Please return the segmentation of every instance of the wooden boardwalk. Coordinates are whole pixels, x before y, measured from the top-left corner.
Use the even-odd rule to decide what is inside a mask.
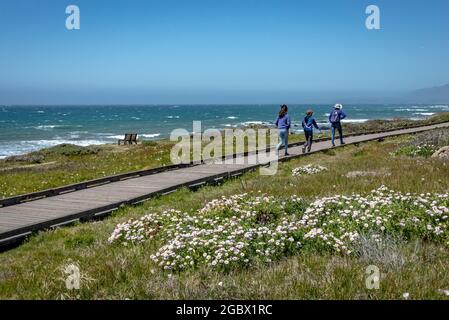
[[[203,164],[165,171],[152,173],[135,177],[131,175],[127,179],[83,189],[16,204],[5,201],[0,209],[0,245],[9,244],[20,240],[33,232],[66,224],[82,219],[89,219],[108,214],[123,205],[139,203],[157,195],[163,195],[174,191],[182,187],[193,188],[208,183],[212,183],[226,179],[260,167],[260,164],[251,164],[255,155],[244,156],[245,164],[234,164],[230,163],[220,164]],[[387,132],[353,136],[345,138],[346,144],[354,144],[388,137],[421,132],[438,128],[449,127],[449,123],[442,123],[433,125]],[[302,146],[291,146],[288,153],[292,154],[288,158],[282,157],[278,161],[285,161],[302,155]],[[331,142],[327,141],[317,142],[313,145],[312,153],[319,152],[331,148]]]

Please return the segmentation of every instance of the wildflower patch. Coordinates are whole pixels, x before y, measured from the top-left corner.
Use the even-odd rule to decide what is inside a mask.
[[[368,235],[375,240],[387,236],[399,237],[408,240],[414,238],[426,239],[449,246],[449,194],[405,194],[391,190],[383,186],[365,195],[355,194],[349,196],[341,195],[319,198],[311,203],[307,203],[297,196],[285,197],[277,197],[261,194],[242,194],[213,200],[197,211],[187,213],[174,210],[165,211],[161,214],[152,214],[118,225],[109,239],[110,243],[135,244],[152,239],[159,245],[150,258],[163,269],[179,271],[204,266],[221,270],[251,265],[257,262],[268,263],[303,250],[324,251],[347,255],[356,255],[355,250],[363,239]]]
[[[327,171],[328,170],[326,167],[319,165],[314,164],[311,164],[299,167],[298,167],[292,170],[292,176],[311,175],[319,173],[323,171]]]

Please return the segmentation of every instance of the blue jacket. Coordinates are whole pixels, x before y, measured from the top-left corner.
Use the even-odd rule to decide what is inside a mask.
[[[284,115],[286,116],[280,117],[278,115],[278,117],[275,123],[278,129],[290,129],[291,124],[291,120],[288,114]]]
[[[304,131],[313,132],[313,128],[319,129],[319,128],[316,122],[315,118],[314,118],[310,116],[306,116],[303,120],[302,122],[302,126],[304,130]]]
[[[332,123],[337,123],[346,118],[348,116],[340,109],[333,109],[330,114],[329,117],[329,122]],[[337,120],[338,121],[333,122],[331,121],[332,115],[336,110],[339,114],[339,116]]]

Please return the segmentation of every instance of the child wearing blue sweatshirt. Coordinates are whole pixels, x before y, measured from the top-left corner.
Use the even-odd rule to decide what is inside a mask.
[[[306,115],[303,120],[302,122],[302,126],[304,131],[306,141],[304,145],[303,144],[302,152],[305,153],[307,148],[308,153],[309,151],[310,153],[313,141],[313,129],[315,128],[319,130],[320,130],[313,115],[313,111],[311,109],[307,110]]]

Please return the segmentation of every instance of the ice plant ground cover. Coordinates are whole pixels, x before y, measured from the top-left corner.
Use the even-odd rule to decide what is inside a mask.
[[[320,173],[320,172],[328,170],[326,167],[316,164],[309,164],[307,165],[295,168],[292,171],[292,176],[310,175]]]
[[[354,255],[360,238],[368,234],[378,243],[386,236],[394,236],[409,240],[419,238],[449,246],[449,194],[428,193],[424,194],[402,194],[383,186],[366,195],[354,194],[349,196],[341,195],[319,198],[309,204],[296,196],[284,197],[277,197],[260,194],[240,194],[211,201],[199,210],[187,213],[174,210],[165,211],[160,215],[152,213],[141,218],[117,225],[108,242],[128,245],[158,238],[162,244],[150,258],[165,270],[182,270],[205,265],[212,268],[225,269],[249,265],[258,262],[271,262],[303,250],[324,251],[345,255]]]
[[[393,153],[393,155],[400,156],[398,155],[403,155],[411,157],[426,157],[426,158],[431,156],[435,153],[434,152],[438,150],[438,147],[434,145],[428,144],[420,144],[422,145],[413,146],[415,145],[405,146],[400,148]]]

